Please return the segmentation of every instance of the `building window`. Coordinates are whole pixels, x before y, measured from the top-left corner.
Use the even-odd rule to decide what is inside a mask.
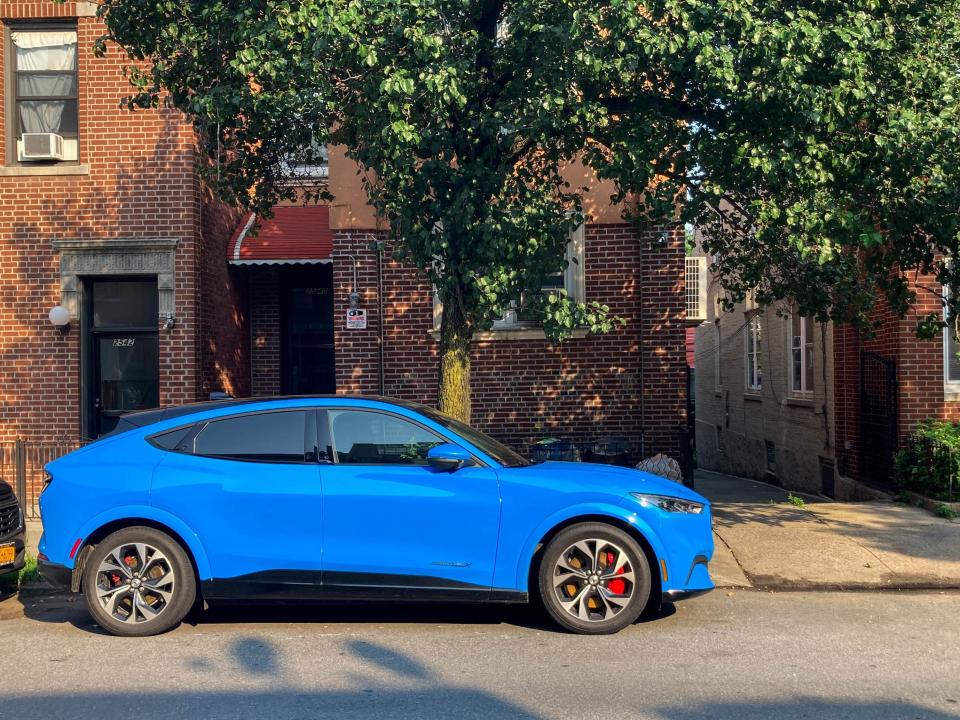
[[[17,162],[55,160],[76,161],[78,157],[78,107],[77,34],[75,29],[48,26],[43,28],[15,29],[10,32],[10,45],[13,60],[11,81],[14,112],[14,131]]]
[[[541,295],[564,290],[572,302],[585,302],[584,248],[584,226],[582,225],[572,231],[567,248],[567,268],[547,277],[539,290],[523,293],[520,301],[506,311],[503,318],[494,322],[494,329],[506,329],[539,324],[539,319],[533,313],[526,309],[531,295]]]
[[[809,317],[804,317],[795,311],[791,314],[790,321],[791,332],[790,337],[790,351],[789,355],[791,391],[794,395],[810,395],[813,391],[813,319]]]
[[[321,143],[314,142],[301,153],[296,156],[288,156],[284,164],[283,172],[290,181],[314,180],[326,180],[329,176],[329,157],[328,146]]]
[[[745,336],[745,361],[746,375],[745,386],[748,391],[760,392],[762,385],[761,346],[761,320],[758,314],[754,314],[748,318]]]
[[[687,320],[706,320],[708,276],[707,257],[685,257],[685,289],[687,316]]]
[[[960,332],[960,317],[953,316],[948,318],[944,330],[944,367],[945,383],[953,385],[953,390],[960,391],[960,340],[958,336]],[[949,294],[945,290],[945,295]]]

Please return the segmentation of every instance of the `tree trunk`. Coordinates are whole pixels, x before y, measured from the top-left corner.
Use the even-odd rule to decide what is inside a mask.
[[[470,354],[470,332],[459,305],[454,298],[447,298],[444,304],[441,326],[439,382],[439,411],[465,423],[469,423],[471,419]]]

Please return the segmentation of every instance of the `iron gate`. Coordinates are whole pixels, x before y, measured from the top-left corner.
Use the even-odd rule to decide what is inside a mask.
[[[897,448],[898,415],[897,410],[897,375],[895,362],[875,353],[863,351],[860,360],[860,400],[859,457],[860,481],[884,488],[890,488],[894,454]]]
[[[44,484],[44,465],[78,448],[82,444],[66,441],[62,442],[40,443],[19,439],[8,444],[0,444],[0,478],[12,486],[21,505],[24,516],[29,519],[39,518],[39,511],[37,501]]]

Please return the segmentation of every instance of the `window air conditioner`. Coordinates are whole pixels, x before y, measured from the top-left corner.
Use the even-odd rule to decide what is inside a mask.
[[[21,138],[22,142],[21,160],[64,160],[63,136],[52,133],[24,133]]]

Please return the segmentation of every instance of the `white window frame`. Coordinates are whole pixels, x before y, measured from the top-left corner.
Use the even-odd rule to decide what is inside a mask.
[[[585,271],[584,263],[585,251],[585,226],[583,224],[571,231],[566,250],[567,267],[564,272],[564,288],[570,300],[574,302],[586,302]],[[511,308],[506,311],[502,319],[494,321],[493,330],[508,330],[516,328],[527,328],[541,326],[538,322],[519,320],[515,309]]]
[[[317,180],[329,180],[329,145],[322,145],[316,144],[316,148],[322,157],[325,153],[326,159],[318,164],[300,164],[288,157],[283,162],[282,167],[282,171],[289,182]]]
[[[687,319],[704,321],[707,319],[708,287],[709,280],[707,258],[702,256],[687,256],[685,260],[685,292]]]
[[[950,322],[948,318],[946,305],[944,305],[944,316],[946,325],[943,332],[943,375],[945,388],[951,395],[960,396],[960,378],[955,379],[951,379],[950,374],[950,357],[951,353],[950,342],[952,331]],[[949,298],[950,292],[948,287],[943,287],[943,295],[945,303]],[[960,349],[960,340],[956,341],[957,346],[954,350]],[[953,324],[953,330],[957,330],[957,319]]]
[[[808,367],[807,354],[809,350],[810,365],[813,364],[814,343],[813,332],[815,322],[810,318],[804,317],[794,310],[788,315],[787,334],[787,373],[789,393],[792,397],[803,398],[811,398],[813,394],[813,378],[812,367]],[[794,386],[794,353],[800,351],[800,375],[801,385],[799,389]],[[794,343],[793,324],[795,316],[800,318],[800,338],[799,347],[795,347]],[[808,325],[810,332],[808,338]]]
[[[754,312],[747,315],[746,331],[744,335],[744,354],[745,392],[758,394],[762,389],[762,327],[760,314]],[[754,363],[751,372],[751,358]]]

